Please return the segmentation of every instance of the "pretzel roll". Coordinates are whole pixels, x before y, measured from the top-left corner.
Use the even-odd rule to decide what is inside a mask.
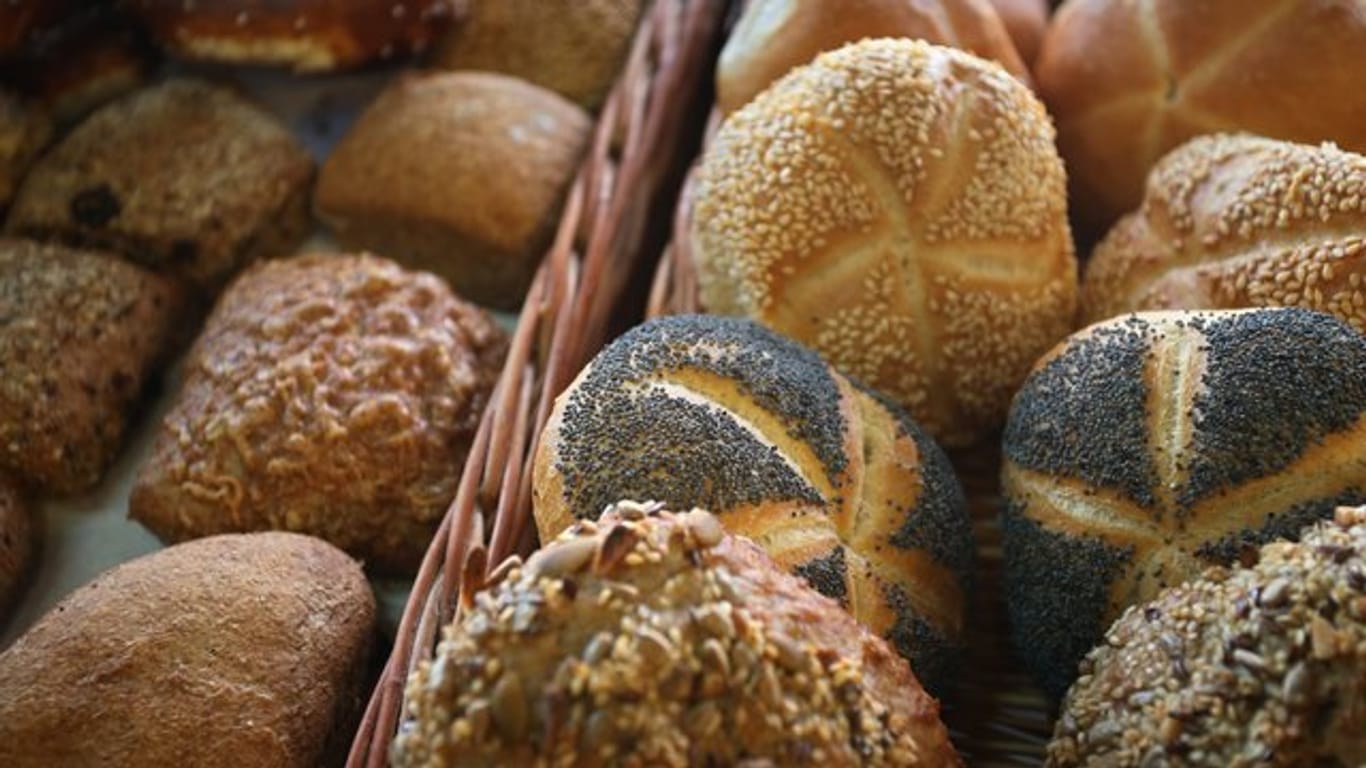
[[[1005,584],[1015,643],[1034,672],[1051,692],[1060,696],[1075,675],[1077,662],[1127,606],[1151,599],[1160,589],[1184,582],[1211,565],[1228,565],[1274,538],[1295,538],[1303,526],[1332,514],[1336,505],[1366,503],[1366,338],[1330,315],[1294,308],[1203,312],[1154,312],[1114,319],[1076,333],[1041,362],[1015,399],[1005,433],[1003,467]]]
[[[1358,64],[1366,44],[1366,3],[1356,0],[1150,0],[1146,2],[1117,2],[1113,0],[1070,0],[1061,6],[1048,28],[1034,71],[1040,91],[1057,123],[1059,147],[1067,165],[1077,231],[1089,239],[1100,235],[1121,215],[1139,206],[1148,170],[1168,151],[1197,135],[1244,130],[1264,136],[1300,142],[1336,141],[1349,151],[1366,152],[1366,93]]]
[[[956,47],[996,61],[1019,78],[1028,80],[1028,73],[1000,17],[986,0],[754,0],[746,4],[740,19],[722,51],[717,68],[717,105],[724,114],[740,108],[793,68],[810,62],[819,54],[869,37],[905,37]]]
[[[1076,266],[1066,219],[1065,182],[1049,119],[1029,89],[998,66],[959,51],[910,40],[871,40],[847,46],[795,71],[725,122],[701,163],[692,236],[702,304],[710,313],[746,315],[815,348],[839,370],[892,397],[944,444],[966,444],[1001,425],[1012,394],[1035,360],[1070,330],[1076,301]]]
[[[972,557],[972,539],[963,493],[940,449],[904,414],[833,371],[810,350],[744,319],[683,316],[654,320],[627,333],[600,353],[557,401],[540,441],[534,465],[534,509],[542,540],[547,540],[578,519],[593,519],[619,497],[657,499],[677,507],[702,506],[717,513],[729,531],[755,539],[776,560],[843,605],[872,630],[887,637],[933,691],[944,682],[960,639]]]
[[[1138,309],[1233,308],[1255,306],[1300,306],[1332,313],[1366,333],[1366,156],[1343,151],[1330,144],[1315,147],[1243,135],[1217,135],[1194,139],[1166,156],[1151,172],[1142,208],[1122,219],[1098,247],[1087,266],[1082,295],[1084,312],[1091,322]]]

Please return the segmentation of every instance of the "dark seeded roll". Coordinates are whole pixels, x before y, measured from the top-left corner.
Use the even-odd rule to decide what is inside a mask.
[[[1366,502],[1366,339],[1340,320],[1301,308],[1189,313],[1144,313],[1095,325],[1072,336],[1040,362],[1015,400],[1005,435],[1003,472],[1005,581],[1015,643],[1037,676],[1053,694],[1060,696],[1076,675],[1076,663],[1126,607],[1150,599],[1162,589],[1185,581],[1211,565],[1228,565],[1271,539],[1294,538],[1304,526],[1328,516],[1337,505]]]
[[[959,766],[934,700],[923,691],[903,660],[831,602],[781,570],[750,541],[725,535],[715,517],[699,510],[679,515],[624,501],[598,523],[581,522],[522,565],[515,563],[472,598],[460,620],[446,628],[434,659],[420,666],[407,682],[407,721],[393,744],[392,766],[642,765],[659,766],[778,765]]]
[[[619,496],[659,499],[678,507],[694,505],[714,510],[730,532],[751,537],[779,562],[840,603],[905,655],[930,690],[941,690],[954,663],[962,631],[972,556],[971,532],[961,488],[941,450],[902,410],[877,398],[834,371],[811,350],[745,319],[686,315],[649,321],[608,346],[559,398],[542,435],[534,470],[535,515],[544,541],[579,519],[594,519]]]
[[[1082,664],[1082,674],[1069,693],[1048,752],[1048,766],[1143,766],[1192,765],[1297,767],[1366,765],[1366,508],[1340,510],[1335,521],[1310,528],[1298,544],[1279,542],[1262,547],[1257,565],[1239,570],[1211,569],[1201,579],[1165,591],[1153,602],[1130,608]]]

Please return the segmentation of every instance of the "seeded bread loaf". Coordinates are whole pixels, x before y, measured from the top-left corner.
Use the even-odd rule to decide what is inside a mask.
[[[1330,515],[1336,505],[1366,503],[1366,338],[1332,316],[1295,308],[1193,313],[1144,313],[1108,321],[1075,334],[1041,361],[1016,397],[1004,437],[1004,580],[1015,645],[1050,691],[1060,696],[1076,675],[1076,664],[1124,609],[1199,574],[1206,566],[1232,564],[1267,540],[1296,537],[1302,527]]]
[[[133,419],[146,384],[154,379],[175,342],[184,295],[173,282],[110,254],[0,237],[0,393],[0,472],[7,472],[39,491],[57,494],[73,494],[95,486],[121,447],[125,428]]]
[[[730,532],[753,538],[776,560],[843,605],[909,659],[918,677],[935,691],[947,684],[961,639],[972,563],[972,538],[962,490],[941,450],[903,413],[834,372],[810,350],[744,319],[681,315],[653,320],[627,333],[602,351],[557,400],[540,439],[534,466],[534,510],[542,540],[548,540],[578,519],[595,519],[617,494],[713,509]]]
[[[16,483],[0,473],[0,627],[3,627],[5,618],[18,595],[19,587],[25,579],[34,551],[34,525],[30,511]]]
[[[1343,151],[1329,144],[1314,147],[1244,135],[1216,135],[1194,139],[1166,156],[1151,172],[1142,207],[1122,219],[1099,245],[1087,265],[1082,291],[1083,312],[1091,322],[1135,310],[1299,306],[1332,313],[1366,334],[1366,156]]]
[[[10,768],[142,768],[153,766],[304,768],[339,764],[350,741],[365,689],[368,652],[374,631],[375,601],[359,566],[340,551],[316,539],[288,532],[214,537],[172,547],[117,566],[67,597],[0,656],[0,764]]]
[[[1342,508],[1334,520],[1308,529],[1300,543],[1273,543],[1262,548],[1258,562],[1252,568],[1208,570],[1201,579],[1163,592],[1153,602],[1130,608],[1082,664],[1082,675],[1070,691],[1049,750],[1048,766],[1119,765],[1165,765],[1195,763],[1227,766],[1252,765],[1288,768],[1303,766],[1357,766],[1366,761],[1366,508]]]
[[[849,45],[791,73],[724,123],[701,161],[691,233],[702,307],[709,312],[750,317],[814,348],[837,368],[902,404],[940,443],[968,444],[1000,428],[1011,396],[1038,356],[1071,331],[1076,302],[1076,265],[1067,223],[1063,167],[1054,147],[1051,122],[1029,89],[998,66],[960,51],[908,40],[873,40]]]
[[[185,363],[184,382],[160,428],[151,456],[140,470],[129,501],[129,514],[168,542],[221,533],[276,529],[306,532],[331,541],[382,573],[413,574],[452,497],[477,424],[502,362],[507,339],[489,314],[458,298],[434,275],[407,271],[378,257],[328,254],[262,262],[245,273],[225,291]]]
[[[938,704],[923,691],[905,663],[834,604],[785,573],[748,540],[724,535],[716,518],[700,510],[678,515],[625,502],[609,510],[600,524],[580,522],[525,563],[512,565],[474,596],[462,618],[445,629],[434,660],[422,664],[408,680],[406,723],[393,744],[393,766],[618,765],[683,766],[780,765],[959,766],[938,713]]]
[[[242,266],[258,258],[289,254],[311,230],[306,202],[314,165],[305,148],[269,114],[224,88],[198,81],[175,79],[135,93],[96,111],[39,160],[22,186],[6,224],[9,233],[120,252],[135,262],[188,280],[200,288],[215,290]]]

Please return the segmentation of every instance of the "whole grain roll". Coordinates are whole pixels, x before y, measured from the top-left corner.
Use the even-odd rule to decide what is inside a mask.
[[[19,589],[26,576],[35,551],[35,527],[31,511],[17,484],[8,477],[0,473],[0,627],[4,626],[4,621],[19,594]]]
[[[260,263],[246,272],[224,293],[186,361],[183,384],[159,430],[151,455],[139,471],[129,502],[129,515],[169,542],[221,533],[272,529],[301,531],[329,540],[381,573],[412,574],[416,569],[452,497],[480,417],[502,363],[507,337],[487,313],[457,297],[434,275],[406,271],[387,260],[371,256],[311,255]]]
[[[289,533],[213,537],[172,547],[117,566],[67,597],[0,656],[0,764],[9,768],[191,766],[313,767],[337,763],[349,744],[365,688],[365,670],[374,626],[375,600],[359,566],[336,549],[316,539]]]
[[[637,24],[647,3],[643,0],[469,0],[465,17],[439,44],[430,63],[444,69],[489,71],[513,76],[553,91],[591,111],[604,102],[628,54]]]
[[[1190,579],[1210,565],[1228,565],[1273,538],[1295,538],[1302,527],[1332,514],[1336,505],[1366,503],[1366,338],[1332,316],[1296,308],[1233,311],[1143,313],[1105,322],[1076,333],[1041,361],[1016,397],[1004,437],[1004,580],[1014,642],[1035,675],[1058,696],[1075,677],[1077,662],[1126,607],[1151,599],[1162,589]]]
[[[1358,0],[1154,0],[1150,2],[1115,2],[1111,0],[1070,0],[1060,7],[1049,27],[1034,71],[1041,93],[1058,125],[1058,145],[1067,164],[1078,234],[1088,239],[1101,235],[1119,216],[1139,206],[1148,172],[1164,154],[1193,137],[1207,133],[1245,131],[1282,140],[1312,143],[1335,141],[1348,151],[1366,152],[1366,94],[1356,65],[1366,44],[1366,5]]]
[[[1053,145],[1052,123],[1028,88],[995,65],[959,51],[910,40],[870,40],[845,47],[793,72],[725,122],[702,159],[691,235],[703,308],[710,312],[748,316],[817,349],[834,367],[898,401],[937,439],[948,445],[966,444],[1001,426],[1011,396],[1035,359],[1070,331],[1076,300],[1076,267],[1066,216],[1064,171]]]
[[[1297,766],[1360,765],[1366,760],[1366,554],[1366,508],[1340,509],[1335,521],[1315,525],[1298,544],[1279,542],[1262,547],[1258,562],[1248,569],[1210,569],[1198,580],[1165,591],[1152,602],[1130,608],[1082,664],[1082,675],[1069,693],[1049,749],[1048,766],[1184,764],[1224,765]]]
[[[932,690],[943,690],[957,661],[973,558],[971,530],[962,490],[942,450],[903,412],[831,370],[814,352],[744,319],[708,316],[680,316],[652,320],[624,335],[601,352],[557,400],[539,442],[533,471],[533,508],[542,540],[548,540],[578,519],[594,520],[618,496],[657,499],[678,507],[697,505],[713,510],[731,532],[752,538],[780,563],[841,604],[909,659],[918,677]]]
[[[1143,205],[1118,223],[1096,249],[1086,268],[1082,291],[1083,312],[1090,322],[1136,310],[1298,306],[1332,313],[1366,334],[1366,165],[1366,156],[1343,151],[1332,145],[1308,146],[1244,135],[1215,135],[1194,139],[1167,155],[1150,173]]]
[[[592,122],[580,108],[549,91],[511,77],[477,72],[404,74],[389,85],[355,123],[323,165],[314,200],[315,210],[347,248],[376,252],[444,277],[460,295],[485,305],[514,311],[519,305],[553,236],[563,201],[589,138]]]
[[[930,43],[956,47],[998,62],[1012,74],[1028,81],[1028,72],[990,0],[755,0],[746,3],[739,21],[727,39],[717,64],[717,106],[725,115],[737,110],[794,68],[811,62],[817,55],[866,38],[897,37],[920,39]]]
[[[778,765],[959,766],[937,708],[901,659],[831,602],[785,573],[748,540],[724,535],[715,517],[700,510],[677,514],[625,501],[610,508],[600,525],[582,521],[523,564],[515,564],[476,594],[459,620],[445,628],[434,659],[419,666],[407,683],[407,722],[393,743],[392,766],[620,765],[679,766]]]

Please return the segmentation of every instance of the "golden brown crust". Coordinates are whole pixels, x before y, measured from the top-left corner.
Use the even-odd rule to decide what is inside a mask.
[[[1028,89],[999,67],[956,50],[908,40],[876,40],[846,46],[793,73],[726,121],[702,160],[692,229],[702,304],[708,311],[748,316],[814,347],[841,371],[894,398],[945,445],[965,444],[1000,426],[1012,394],[1036,358],[1070,330],[1075,309],[1076,267],[1066,218],[1065,181],[1048,117]]]
[[[4,475],[0,473],[0,628],[18,594],[18,590],[25,578],[34,553],[34,543],[35,535],[32,514],[17,484]]]
[[[145,22],[162,45],[180,57],[203,60],[291,67],[296,71],[311,72],[337,70],[425,50],[455,17],[458,0],[249,0],[226,3],[186,2],[182,0],[133,0],[125,4]]]
[[[445,69],[476,70],[496,72],[518,77],[557,93],[587,109],[594,110],[605,100],[628,52],[643,6],[643,0],[472,0],[466,18],[438,45],[431,64]]]
[[[358,565],[336,549],[315,539],[286,532],[212,538],[176,546],[116,567],[66,598],[0,657],[0,764],[21,768],[44,766],[139,766],[160,765],[306,767],[321,765],[332,730],[347,728],[359,699],[345,700],[363,671],[376,615],[373,595]]]
[[[65,494],[80,492],[96,484],[122,444],[123,432],[145,387],[174,340],[183,302],[182,292],[171,282],[108,254],[22,240],[0,239],[0,382],[0,467],[45,492]]]
[[[1035,71],[1040,90],[1057,123],[1059,147],[1067,163],[1075,216],[1086,236],[1097,237],[1121,215],[1139,205],[1147,171],[1168,151],[1197,135],[1214,132],[1245,131],[1274,138],[1309,143],[1334,140],[1349,151],[1366,152],[1366,94],[1354,69],[1340,64],[1355,59],[1366,42],[1366,8],[1352,0],[1247,0],[1123,2],[1074,0],[1061,7],[1049,27]]]
[[[395,765],[729,765],[767,759],[782,765],[959,765],[934,701],[884,642],[868,633],[836,605],[783,572],[750,541],[723,535],[717,519],[699,510],[679,515],[623,501],[598,524],[582,522],[477,595],[462,619],[446,628],[434,661],[422,665],[408,681],[407,715],[415,721],[399,733],[392,756]]]
[[[51,120],[44,111],[22,101],[13,93],[0,88],[0,213],[7,208],[27,170],[50,139],[52,132]]]
[[[1028,82],[1029,76],[1001,20],[987,0],[934,0],[925,4],[902,0],[757,0],[746,4],[744,13],[723,49],[717,68],[717,107],[726,115],[752,101],[759,93],[794,68],[812,61],[817,55],[866,38],[914,38],[937,44],[957,47],[1001,64],[1007,71]]]
[[[152,455],[140,472],[129,503],[130,515],[169,541],[227,532],[272,529],[304,531],[333,542],[383,573],[413,573],[451,498],[479,418],[501,366],[507,339],[488,314],[458,298],[434,275],[404,271],[387,260],[367,256],[313,255],[257,264],[225,291],[186,361],[182,388],[161,427]]]
[[[1049,16],[1049,7],[1046,0],[991,0],[1003,23],[1021,59],[1027,66],[1035,60],[1041,47]]]
[[[303,146],[267,113],[226,89],[195,80],[171,80],[112,103],[87,119],[37,163],[22,186],[6,225],[7,232],[120,251],[135,261],[188,279],[201,288],[216,289],[243,265],[261,257],[274,257],[291,251],[310,231],[306,202],[314,163]]]
[[[1150,173],[1142,207],[1119,222],[1097,248],[1087,266],[1082,292],[1083,312],[1089,323],[1134,310],[1298,306],[1332,313],[1366,334],[1366,157],[1326,145],[1314,147],[1244,135],[1219,135],[1197,138],[1168,154]]]
[[[446,72],[402,75],[379,96],[337,146],[322,168],[314,202],[317,212],[347,248],[373,251],[442,276],[463,296],[479,303],[505,309],[517,309],[550,240],[562,202],[588,138],[592,123],[584,111],[547,90],[500,74]]]
[[[1314,526],[1298,544],[1278,543],[1263,547],[1257,565],[1242,570],[1210,569],[1199,580],[1165,591],[1150,603],[1127,610],[1082,664],[1082,675],[1070,692],[1049,749],[1048,766],[1115,765],[1160,765],[1201,754],[1200,764],[1277,766],[1358,765],[1366,751],[1366,585],[1366,507],[1355,511],[1341,510],[1339,521]]]

